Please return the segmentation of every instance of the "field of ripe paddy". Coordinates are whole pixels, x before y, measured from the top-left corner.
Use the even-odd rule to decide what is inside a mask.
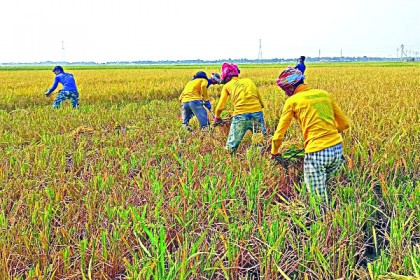
[[[52,67],[0,67],[0,279],[306,279],[420,279],[420,65],[416,63],[337,64],[307,64],[306,81],[310,86],[328,90],[351,120],[351,128],[343,134],[347,162],[339,177],[332,182],[329,205],[321,207],[302,186],[302,170],[274,165],[267,153],[260,155],[248,134],[234,157],[224,151],[228,128],[220,126],[209,132],[199,132],[198,121],[192,120],[193,132],[189,133],[181,126],[181,111],[178,98],[184,86],[196,71],[219,72],[222,65],[100,67],[64,66],[64,70],[74,74],[80,93],[80,108],[74,111],[68,102],[57,111],[51,107],[55,93],[48,99],[42,93],[53,84]],[[242,77],[253,78],[266,104],[264,115],[270,138],[274,133],[285,97],[274,81],[285,65],[240,65]],[[302,133],[294,121],[285,138],[284,147],[302,147]],[[216,85],[209,88],[212,106],[216,106],[223,85]],[[224,111],[233,111],[229,101]]]

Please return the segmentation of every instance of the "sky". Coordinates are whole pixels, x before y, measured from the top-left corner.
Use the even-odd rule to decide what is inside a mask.
[[[297,58],[302,55],[309,57],[343,56],[358,57],[365,56],[394,58],[401,55],[401,44],[408,56],[420,56],[420,0],[272,0],[214,0],[206,1],[184,0],[17,0],[5,0],[0,2],[0,63],[17,63],[50,61],[59,62],[94,62],[180,60],[200,59],[204,60],[235,59],[257,59],[261,48],[262,58]]]

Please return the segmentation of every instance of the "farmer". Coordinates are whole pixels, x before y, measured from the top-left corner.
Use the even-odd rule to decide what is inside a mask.
[[[277,128],[272,139],[272,146],[271,153],[273,159],[280,156],[279,151],[285,134],[293,118],[297,119],[303,132],[305,153],[304,162],[304,180],[309,192],[315,193],[320,195],[326,200],[326,183],[335,173],[339,171],[344,161],[343,155],[342,138],[340,133],[349,127],[349,119],[334,101],[331,94],[323,90],[313,89],[304,83],[304,76],[299,70],[289,67],[281,72],[277,80],[277,84],[285,93],[289,97],[285,102]]]
[[[211,85],[220,84],[221,82],[221,78],[219,74],[217,73],[212,73],[212,76],[208,79],[208,83],[207,88],[211,87],[209,86]]]
[[[298,64],[293,68],[300,70],[300,71],[303,75],[306,69],[306,65],[304,64],[305,58],[305,56],[301,56],[298,61]]]
[[[214,120],[215,124],[219,123],[222,121],[220,117],[229,96],[231,97],[234,106],[233,117],[225,149],[232,154],[236,151],[246,132],[249,130],[254,133],[261,133],[266,137],[266,129],[264,121],[262,109],[264,108],[264,103],[254,82],[248,78],[238,78],[239,70],[236,64],[226,62],[222,64],[221,73],[222,83],[224,83],[219,102],[215,111],[215,116]]]
[[[54,83],[50,89],[45,92],[45,95],[48,97],[57,87],[60,82],[63,86],[59,92],[53,104],[53,108],[59,108],[62,102],[68,99],[70,99],[73,108],[77,108],[79,105],[79,95],[74,77],[71,73],[64,72],[63,68],[60,66],[56,66],[52,71],[55,75]]]
[[[182,113],[183,125],[188,131],[192,131],[189,125],[189,122],[194,115],[196,116],[202,129],[207,127],[209,124],[207,111],[205,108],[211,111],[211,104],[208,96],[207,89],[211,81],[207,77],[206,72],[200,71],[194,75],[186,85],[179,98],[182,105]]]

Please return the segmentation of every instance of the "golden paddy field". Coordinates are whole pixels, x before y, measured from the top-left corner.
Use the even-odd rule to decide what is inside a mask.
[[[234,158],[224,151],[228,128],[219,127],[209,132],[199,132],[198,123],[193,121],[194,132],[189,133],[181,126],[181,111],[178,97],[190,77],[197,71],[220,72],[220,65],[143,67],[63,67],[75,76],[80,94],[80,108],[74,111],[68,102],[58,110],[52,109],[54,94],[48,99],[42,93],[52,85],[54,75],[49,67],[0,68],[0,279],[344,279],[420,279],[420,273],[420,140],[420,65],[407,63],[372,64],[308,64],[306,75],[308,85],[334,93],[336,101],[351,120],[351,128],[343,134],[347,163],[341,174],[332,184],[329,205],[326,210],[315,202],[301,184],[302,170],[298,168],[287,169],[272,163],[268,154],[261,155],[253,148],[252,137],[246,136]],[[274,133],[285,97],[274,81],[285,65],[239,65],[242,77],[253,78],[267,105],[263,113],[270,137]],[[296,121],[289,130],[284,145],[302,147],[302,136]],[[212,105],[216,106],[222,86],[216,85],[209,88]],[[226,112],[232,111],[232,104],[227,103]]]

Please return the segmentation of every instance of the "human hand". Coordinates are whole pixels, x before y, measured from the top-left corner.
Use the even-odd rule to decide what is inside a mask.
[[[282,158],[282,156],[279,152],[278,154],[271,154],[271,159],[274,160],[278,160],[278,159]]]
[[[218,125],[222,123],[223,122],[221,118],[215,117],[213,121],[214,123],[214,125]]]
[[[286,167],[288,166],[288,159],[285,159],[282,154],[278,153],[279,154],[273,154],[271,155],[271,159],[273,160],[275,164],[279,164],[282,165]]]
[[[204,105],[208,110],[211,110],[211,105],[210,101],[206,101],[205,100]]]

